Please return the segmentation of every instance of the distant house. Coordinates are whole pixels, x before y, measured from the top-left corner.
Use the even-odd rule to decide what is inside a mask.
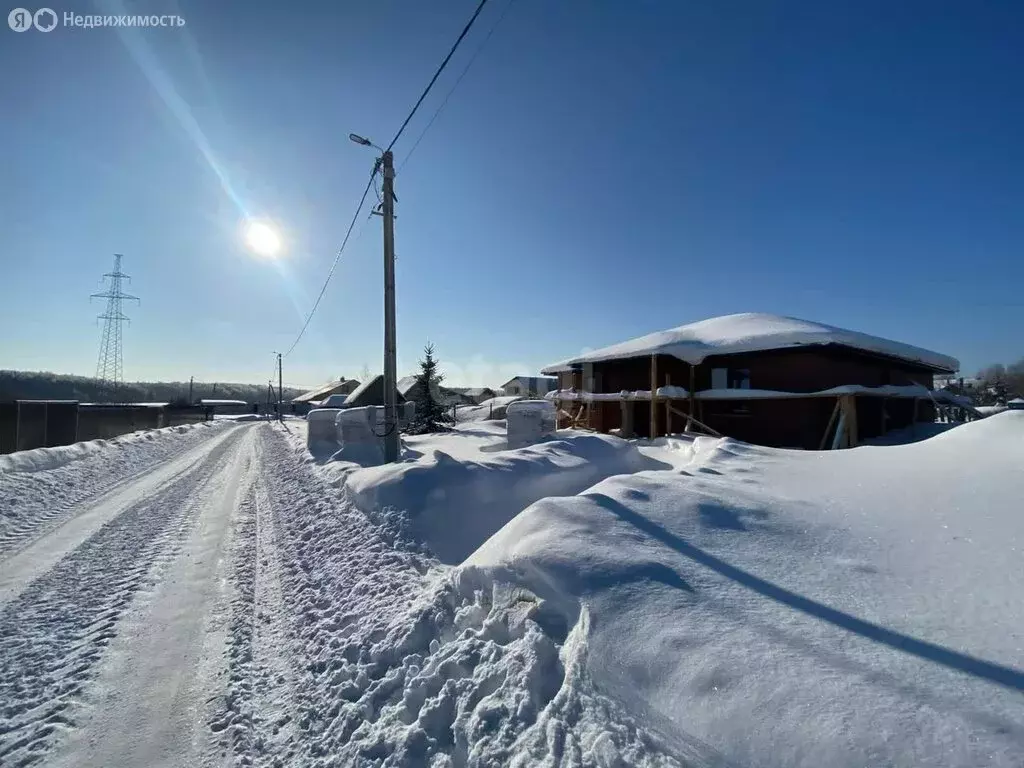
[[[1024,410],[1024,398],[1018,397],[1007,402],[1006,406],[1008,410]]]
[[[409,401],[415,401],[417,398],[417,390],[418,376],[413,375],[404,377],[398,380],[396,387],[400,395]],[[433,389],[434,400],[447,406],[453,403],[461,403],[460,397],[450,389],[443,387],[439,387],[435,385]]]
[[[344,403],[345,408],[369,406],[384,406],[384,384],[382,375],[378,375],[361,384],[349,394]],[[406,403],[406,397],[398,390],[396,396],[396,402],[400,405]]]
[[[341,379],[330,382],[307,392],[293,399],[291,402],[297,405],[317,403],[332,395],[338,394],[345,395],[351,394],[360,384],[358,380],[341,378]]]
[[[414,375],[406,376],[398,380],[396,387],[399,393],[408,399],[412,399],[411,393],[417,382],[418,377]]]
[[[455,388],[454,391],[462,395],[468,403],[475,404],[479,404],[498,395],[495,391],[487,387],[482,388]]]
[[[553,377],[539,376],[515,376],[502,386],[503,393],[508,396],[541,397],[558,388],[558,379]]]
[[[542,372],[559,376],[559,389],[548,396],[560,407],[561,423],[644,436],[669,434],[691,428],[765,445],[812,449],[849,446],[892,430],[934,420],[940,398],[933,391],[935,375],[951,375],[960,368],[956,359],[914,346],[814,322],[766,314],[741,314],[714,318],[655,333],[598,350],[545,368]]]

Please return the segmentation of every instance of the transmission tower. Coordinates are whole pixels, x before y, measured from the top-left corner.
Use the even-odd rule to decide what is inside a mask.
[[[126,294],[122,290],[122,280],[130,281],[130,276],[121,272],[122,254],[115,254],[113,272],[107,273],[102,277],[109,279],[106,291],[90,295],[90,299],[97,298],[107,298],[106,311],[97,317],[104,322],[96,373],[96,379],[118,385],[123,381],[122,358],[122,323],[130,320],[122,311],[122,301],[128,300],[140,301],[138,297]]]

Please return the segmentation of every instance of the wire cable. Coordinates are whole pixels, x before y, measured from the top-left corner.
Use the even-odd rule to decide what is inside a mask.
[[[302,338],[310,323],[322,299],[350,238],[353,230],[361,212],[379,169],[379,163],[375,163],[374,167],[346,233],[318,296],[299,333],[295,340],[284,354],[287,358]]]
[[[351,235],[370,190],[373,186],[380,164],[378,160],[371,174],[341,245],[338,251],[318,296],[299,333],[295,340],[284,354],[287,358],[298,344],[308,327],[325,293]],[[445,57],[394,137],[389,144],[386,151],[390,151],[401,136],[463,40],[475,22],[488,0],[480,0],[479,4]],[[465,76],[468,66],[459,79]],[[440,110],[429,122],[433,122]],[[445,101],[450,97],[451,91]]]
[[[396,134],[387,147],[387,151],[391,150],[400,137],[420,106],[447,65],[449,61],[476,20],[487,1],[481,0],[474,13],[465,26],[448,53],[415,104]]]
[[[447,104],[453,94],[467,74],[478,57],[513,4],[515,0],[509,0],[501,14],[492,26],[482,42],[475,51],[443,100],[417,138],[412,147],[404,158],[398,169],[399,172],[404,168],[424,137]]]

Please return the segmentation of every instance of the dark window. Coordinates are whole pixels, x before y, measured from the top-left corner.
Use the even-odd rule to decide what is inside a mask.
[[[713,368],[711,372],[711,389],[750,389],[750,373],[749,369],[739,369]]]

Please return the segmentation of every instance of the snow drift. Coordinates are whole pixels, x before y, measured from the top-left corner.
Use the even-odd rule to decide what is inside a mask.
[[[492,441],[490,454],[485,444],[473,460],[437,449],[415,461],[357,470],[348,475],[345,483],[357,506],[370,513],[401,514],[410,534],[423,543],[444,563],[456,564],[532,502],[545,497],[577,493],[608,476],[666,466],[641,454],[632,444],[612,436],[560,432],[560,439],[511,450],[496,450],[503,446]],[[414,445],[429,445],[431,441],[416,441]],[[459,434],[447,439],[460,439]]]
[[[702,744],[700,762],[758,765],[1018,765],[1024,750],[1024,571],[1024,514],[1024,414],[1007,413],[954,429],[914,445],[809,453],[756,447],[729,440],[698,439],[689,468],[608,478],[576,497],[542,499],[525,510],[472,554],[461,570],[465,577],[525,590],[546,606],[548,635],[573,637],[582,680],[653,730],[682,759]],[[567,677],[558,696],[573,696],[575,683]]]
[[[209,421],[200,423],[176,426],[150,430],[142,430],[110,439],[100,439],[75,443],[70,445],[47,448],[39,448],[0,456],[0,473],[29,473],[56,469],[74,461],[103,454],[117,453],[131,446],[137,446],[154,441],[160,442],[168,438],[197,430],[209,429],[212,425]]]

